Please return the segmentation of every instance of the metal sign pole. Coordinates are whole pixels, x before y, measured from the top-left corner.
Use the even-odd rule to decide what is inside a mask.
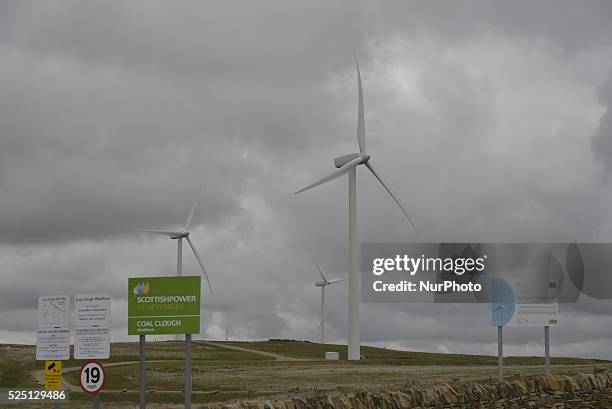
[[[92,395],[92,408],[95,409],[99,409],[99,406],[100,398],[98,393]]]
[[[502,326],[498,326],[498,379],[500,382],[503,381],[504,376],[503,361],[503,339]]]
[[[505,310],[504,306],[500,305],[500,306],[494,309],[493,314],[495,314],[498,310],[500,313],[500,319],[498,327],[497,325],[498,331],[498,379],[501,383],[504,377],[503,360],[503,336],[504,314],[504,310]]]
[[[140,377],[139,381],[140,391],[140,406],[139,404],[140,409],[146,409],[146,389],[145,391],[146,383],[146,378],[145,380],[146,372],[146,366],[145,343],[145,335],[140,335],[140,343],[139,347],[140,351]]]
[[[550,361],[550,336],[549,331],[550,327],[545,325],[544,329],[545,353],[545,372],[546,376],[551,374]]]
[[[185,349],[186,361],[184,381],[185,385],[185,409],[191,409],[191,402],[192,380],[192,351],[191,334],[185,334]],[[177,260],[177,276],[182,276],[182,238],[178,237]],[[180,339],[180,335],[177,335],[177,340]]]
[[[191,403],[192,381],[192,334],[186,334],[185,337],[186,366],[185,367],[185,409],[191,409]]]
[[[59,400],[55,400],[54,403],[54,409],[60,409],[61,407],[61,401]]]

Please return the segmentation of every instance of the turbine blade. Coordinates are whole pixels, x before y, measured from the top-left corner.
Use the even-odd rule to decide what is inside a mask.
[[[200,185],[200,187],[198,195],[195,200],[190,212],[187,218],[185,225],[185,231],[189,231],[190,226],[196,209],[201,195],[202,189],[202,185]]]
[[[322,271],[314,259],[313,258],[313,262],[319,273],[323,280],[323,281],[327,281],[327,280]]]
[[[194,254],[201,268],[208,285],[212,296],[213,292],[212,287],[208,277],[208,275],[204,267],[199,254],[189,236],[186,237],[188,243],[193,251]]]
[[[360,153],[365,153],[366,149],[365,134],[364,106],[363,99],[363,95],[362,84],[359,66],[358,61],[355,55],[355,62],[357,71],[358,87],[358,113],[357,136],[358,142],[360,150]]]
[[[298,194],[305,191],[317,186],[325,183],[339,177],[348,172],[358,165],[362,163],[362,157],[358,157],[348,162],[338,169],[329,175],[298,191],[294,194]]]
[[[346,278],[338,278],[336,279],[332,279],[327,281],[329,284],[345,281],[348,279]]]
[[[169,236],[176,236],[182,234],[182,232],[173,231],[167,230],[145,229],[140,229],[137,231],[142,232],[151,233],[164,235]]]
[[[384,188],[400,208],[410,223],[415,232],[418,239],[422,240],[417,228],[415,224],[402,204],[399,199],[396,195],[385,183],[381,177],[377,174],[369,160],[366,165],[371,172],[378,180]]]

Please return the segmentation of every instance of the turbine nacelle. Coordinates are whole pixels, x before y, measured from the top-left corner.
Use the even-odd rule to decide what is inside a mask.
[[[190,232],[188,231],[180,231],[182,232],[177,232],[169,238],[174,239],[180,239],[187,238],[190,234]]]
[[[314,286],[315,285],[317,287],[323,287],[328,285],[328,283],[326,282],[315,282]]]
[[[341,168],[341,167],[355,159],[360,158],[362,159],[361,164],[365,164],[370,158],[370,155],[366,153],[354,153],[350,154],[344,155],[338,157],[334,159],[334,164],[336,168]]]

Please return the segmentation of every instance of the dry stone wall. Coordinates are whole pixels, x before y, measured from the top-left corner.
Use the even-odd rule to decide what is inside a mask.
[[[352,393],[335,393],[307,398],[295,396],[289,399],[260,401],[239,401],[231,403],[210,405],[208,409],[381,409],[454,408],[458,409],[477,408],[481,409],[514,408],[598,409],[612,409],[612,374],[600,373],[596,374],[579,374],[573,377],[560,375],[531,377],[519,380],[490,384],[471,383],[459,386],[444,384],[431,388],[417,390],[409,389],[390,391],[363,391]]]

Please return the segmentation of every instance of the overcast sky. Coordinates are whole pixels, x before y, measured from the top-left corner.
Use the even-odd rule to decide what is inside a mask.
[[[128,277],[176,274],[176,242],[136,232],[140,228],[176,228],[183,225],[201,182],[204,190],[191,234],[210,274],[215,294],[204,293],[202,338],[221,339],[228,324],[231,339],[292,338],[318,340],[320,292],[312,284],[318,277],[310,260],[313,256],[330,276],[342,276],[347,270],[347,189],[345,177],[295,197],[293,192],[333,170],[333,157],[356,151],[356,77],[352,53],[358,54],[363,76],[367,143],[375,167],[402,199],[426,241],[521,242],[612,241],[612,69],[612,3],[608,1],[471,1],[449,2],[235,1],[58,1],[0,1],[0,342],[34,342],[38,295],[110,292],[113,297],[113,340],[128,340],[126,302]],[[363,343],[425,351],[496,354],[496,336],[487,305],[361,305]],[[561,324],[551,330],[553,354],[612,358],[612,304],[583,298],[577,306],[563,306]],[[362,242],[409,242],[417,239],[399,209],[367,172],[358,170],[359,236]],[[343,283],[329,288],[329,341],[345,343],[347,328],[347,288]],[[543,354],[543,336],[540,328],[508,328],[504,350],[509,354]],[[193,255],[185,248],[184,273],[200,273]]]

